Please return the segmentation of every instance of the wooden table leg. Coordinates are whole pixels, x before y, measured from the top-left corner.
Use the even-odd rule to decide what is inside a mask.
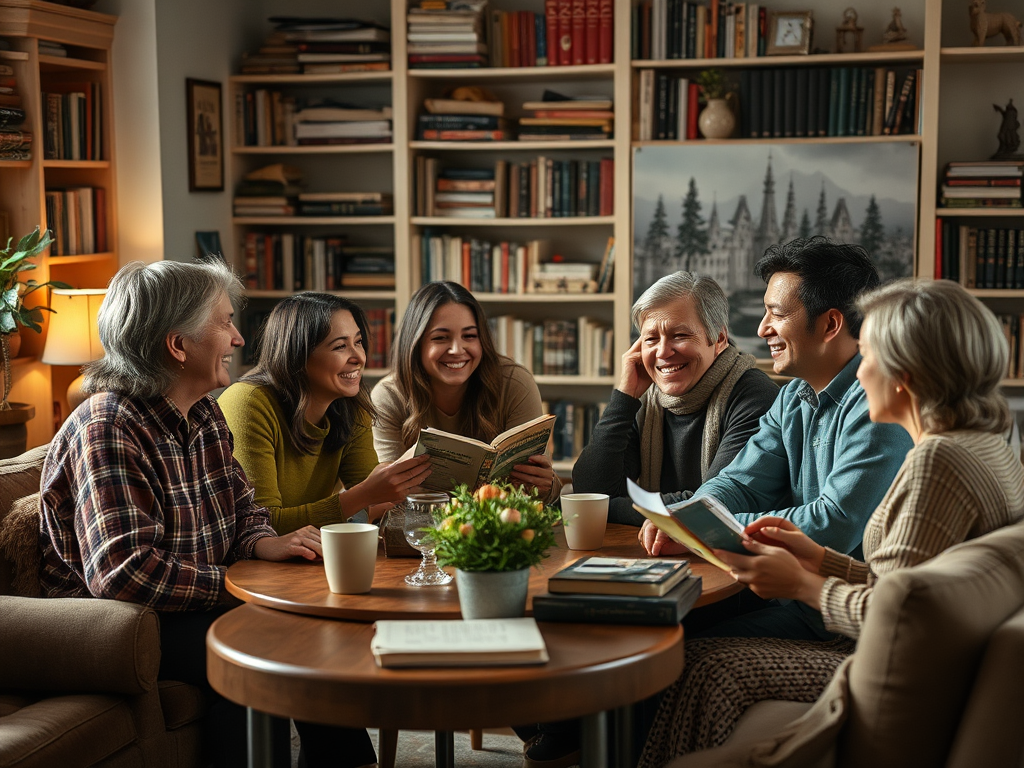
[[[608,739],[607,715],[604,711],[586,716],[582,720],[581,743],[581,768],[609,768],[607,743]]]
[[[380,729],[379,733],[378,756],[378,764],[379,768],[395,768],[395,764],[397,751],[398,730]]]
[[[633,750],[634,716],[633,704],[616,709],[614,713],[614,740],[615,758],[614,765],[618,768],[629,768],[633,765],[632,754]]]
[[[483,729],[475,728],[469,731],[471,745],[471,749],[475,751],[481,751],[483,748],[482,741]]]
[[[272,768],[272,744],[271,715],[247,707],[248,768]]]
[[[436,768],[454,768],[454,732],[450,731],[435,731],[435,762]]]

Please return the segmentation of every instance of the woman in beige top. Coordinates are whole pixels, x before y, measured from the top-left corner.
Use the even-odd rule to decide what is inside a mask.
[[[1024,468],[1005,438],[1011,416],[997,385],[1007,369],[1008,346],[997,318],[957,283],[903,280],[875,289],[857,302],[865,317],[860,337],[861,363],[857,375],[866,393],[871,421],[900,424],[915,441],[894,481],[864,530],[865,563],[818,545],[787,520],[766,516],[747,526],[749,557],[716,550],[736,578],[762,597],[795,599],[821,611],[825,625],[838,639],[821,643],[745,637],[712,637],[687,641],[687,670],[665,693],[640,764],[644,768],[659,766],[679,754],[724,743],[743,710],[762,699],[814,702],[843,658],[852,651],[870,606],[874,585],[881,575],[925,562],[951,546],[1024,518]]]
[[[371,397],[378,416],[373,428],[374,445],[380,461],[394,461],[415,443],[422,428],[431,427],[489,442],[504,431],[542,415],[541,397],[533,377],[526,369],[496,351],[482,307],[468,290],[455,282],[430,282],[414,294],[399,326],[392,349],[392,371],[374,387]],[[535,455],[525,464],[517,465],[508,480],[535,488],[541,499],[556,500],[561,486],[546,455]]]

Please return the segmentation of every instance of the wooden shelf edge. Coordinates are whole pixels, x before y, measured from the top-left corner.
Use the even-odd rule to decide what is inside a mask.
[[[936,208],[936,217],[1024,217],[1024,208],[981,207],[977,208]]]
[[[292,85],[344,83],[384,81],[392,80],[394,74],[393,70],[381,71],[355,72],[329,74],[242,74],[230,76],[228,82],[238,84],[287,84]]]
[[[6,168],[10,169],[19,168],[30,168],[32,165],[32,159],[27,160],[0,160],[0,168]]]
[[[106,160],[75,160],[53,159],[43,159],[42,164],[44,169],[110,169],[110,161]]]
[[[609,140],[565,141],[484,141],[466,142],[444,141],[428,141],[416,140],[408,142],[410,149],[430,150],[485,151],[525,151],[545,149],[613,149],[615,144],[614,140]]]
[[[103,62],[85,59],[39,54],[39,63],[41,67],[45,66],[72,69],[85,69],[97,71],[102,71],[107,68],[107,64]]]
[[[882,51],[857,53],[769,56],[734,58],[707,58],[652,60],[631,60],[631,67],[637,69],[706,68],[710,67],[727,68],[743,67],[754,68],[799,64],[819,65],[824,64],[854,64],[859,63],[923,61],[924,49],[916,49],[909,51]]]
[[[397,296],[396,291],[392,290],[373,291],[366,289],[350,289],[342,288],[323,291],[326,293],[352,299],[367,300],[394,301]],[[246,289],[245,294],[249,299],[261,299],[265,298],[282,299],[293,295],[298,291],[256,289]]]
[[[994,46],[992,47],[944,47],[940,49],[940,61],[947,63],[955,62],[960,63],[986,63],[1017,62],[1024,63],[1024,46]]]
[[[722,139],[664,140],[632,141],[631,145],[635,148],[662,146],[705,145],[732,145],[831,144],[875,144],[898,143],[921,143],[922,137],[917,134],[903,134],[899,135],[822,137],[758,138],[738,138]]]
[[[408,75],[412,78],[460,79],[507,79],[548,77],[557,81],[561,75],[563,78],[592,77],[615,74],[615,63],[607,64],[561,66],[517,67],[490,67],[455,69],[421,69],[409,68]]]
[[[306,145],[296,146],[284,145],[231,147],[231,153],[239,155],[316,154],[349,154],[386,153],[394,151],[394,144],[390,142],[386,143],[378,143],[327,145]]]
[[[265,217],[234,217],[231,222],[236,225],[257,225],[302,226],[329,225],[393,225],[395,221],[395,216],[383,216],[317,217],[310,216],[298,217],[291,216]]]
[[[482,303],[550,303],[554,301],[575,303],[614,302],[615,296],[613,292],[599,293],[502,293],[473,291],[473,295]]]
[[[482,226],[596,226],[615,224],[615,216],[579,217],[517,218],[470,219],[450,217],[427,217],[413,216],[410,221],[412,225],[439,226],[459,226],[463,227]]]
[[[538,385],[565,386],[579,386],[583,385],[592,386],[614,386],[618,380],[613,376],[588,376],[566,375],[547,375],[534,373],[534,379]]]
[[[1024,299],[1024,289],[986,289],[966,288],[968,293],[978,298],[1001,298]]]
[[[110,252],[99,253],[49,257],[46,262],[51,266],[56,266],[96,262],[104,261],[114,258],[115,254]]]

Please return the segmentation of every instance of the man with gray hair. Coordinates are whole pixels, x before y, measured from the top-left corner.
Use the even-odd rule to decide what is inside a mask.
[[[686,497],[728,465],[758,427],[760,417],[771,407],[779,388],[755,366],[754,356],[740,352],[728,339],[728,301],[720,286],[711,277],[682,271],[665,276],[648,288],[632,307],[632,322],[641,331],[638,339],[623,356],[621,377],[591,438],[572,471],[574,491],[607,493],[610,497],[609,521],[640,526],[644,518],[633,509],[626,490],[626,478],[634,479],[648,491],[664,490],[667,504]]]

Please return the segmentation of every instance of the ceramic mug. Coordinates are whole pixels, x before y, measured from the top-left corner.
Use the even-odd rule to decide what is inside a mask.
[[[608,494],[592,493],[573,493],[561,495],[561,506],[565,537],[570,550],[598,550],[602,545],[607,522],[609,499]]]
[[[373,581],[379,531],[375,525],[359,523],[338,523],[321,527],[321,539],[325,572],[331,592],[339,594],[356,594],[369,592]]]

